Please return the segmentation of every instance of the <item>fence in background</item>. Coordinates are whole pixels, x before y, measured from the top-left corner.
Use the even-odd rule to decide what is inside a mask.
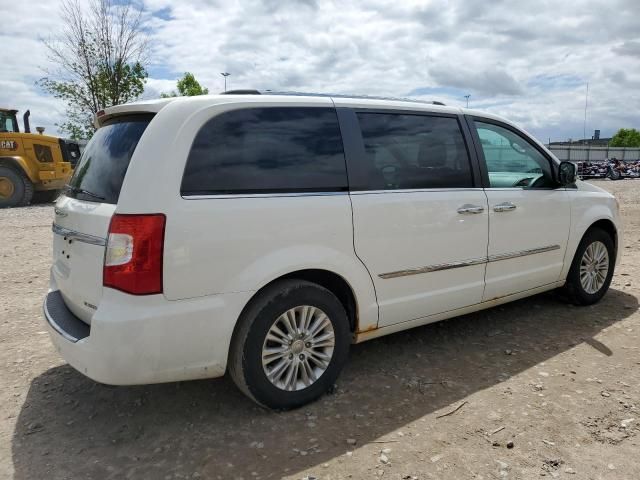
[[[559,160],[564,161],[582,162],[585,161],[601,161],[614,158],[627,161],[636,161],[640,160],[640,148],[605,147],[583,146],[562,146],[552,145],[548,147],[556,156]]]

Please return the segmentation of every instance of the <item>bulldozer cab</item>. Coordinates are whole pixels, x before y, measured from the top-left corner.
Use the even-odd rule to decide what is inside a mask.
[[[0,133],[19,133],[19,128],[18,123],[16,118],[17,110],[0,109]]]
[[[79,145],[75,142],[49,135],[43,135],[44,128],[36,127],[37,133],[32,133],[29,121],[29,109],[23,114],[24,129],[21,133],[17,119],[17,110],[13,109],[0,108],[0,208],[27,205],[33,201],[53,201],[68,181],[80,156]]]

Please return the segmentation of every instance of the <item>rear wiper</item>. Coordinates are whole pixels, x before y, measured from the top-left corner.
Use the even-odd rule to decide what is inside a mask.
[[[104,197],[94,193],[82,188],[69,185],[65,185],[66,189],[71,192],[76,194],[79,193],[101,200],[105,200],[105,198]]]

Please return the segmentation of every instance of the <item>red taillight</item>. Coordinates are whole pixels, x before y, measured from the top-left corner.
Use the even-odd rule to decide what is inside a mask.
[[[103,285],[129,293],[137,295],[159,294],[163,291],[162,275],[164,235],[166,217],[162,214],[143,214],[137,215],[117,214],[112,217],[109,228],[103,273]]]

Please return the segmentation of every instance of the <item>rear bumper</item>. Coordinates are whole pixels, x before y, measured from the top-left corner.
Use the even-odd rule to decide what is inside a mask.
[[[68,341],[75,343],[89,336],[90,332],[90,326],[74,315],[67,307],[59,290],[49,292],[44,301],[43,309],[45,318],[51,328]]]
[[[106,288],[99,307],[92,319],[90,326],[74,316],[64,304],[59,290],[52,288],[45,299],[44,308],[45,323],[54,345],[64,359],[78,371],[98,382],[115,385],[127,385],[157,383],[223,376],[225,372],[229,347],[236,320],[245,304],[251,296],[250,292],[219,295],[176,301],[168,301],[161,295],[138,297],[129,295]]]

